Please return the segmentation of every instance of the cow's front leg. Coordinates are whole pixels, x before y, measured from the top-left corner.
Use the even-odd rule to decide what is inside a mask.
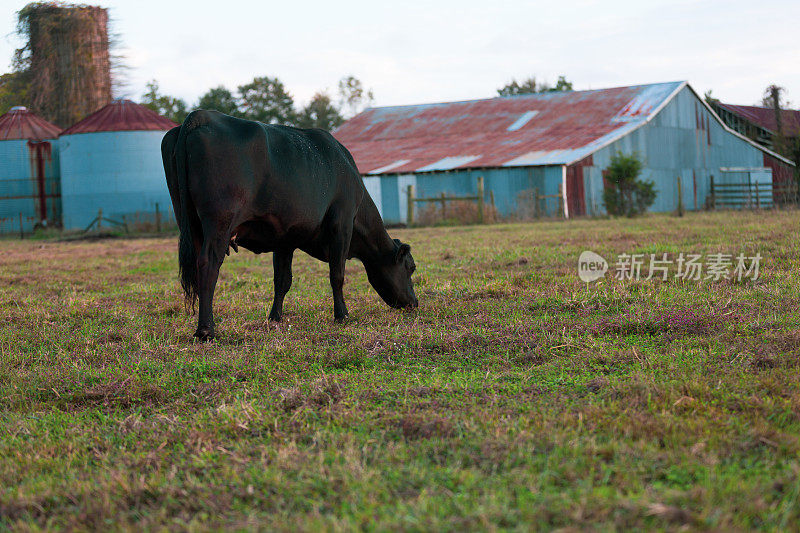
[[[330,281],[332,289],[334,302],[334,317],[336,322],[342,322],[347,318],[348,314],[343,295],[343,289],[345,274],[345,265],[349,248],[352,231],[352,223],[346,228],[341,228],[332,238],[329,258],[330,272]]]
[[[199,311],[198,326],[194,336],[202,342],[209,341],[214,338],[213,299],[216,284],[218,279],[219,271],[223,261],[228,244],[228,239],[219,235],[212,235],[204,239],[198,262],[199,278],[198,276],[199,288],[198,292],[199,298]]]
[[[293,250],[282,250],[273,252],[274,280],[274,300],[268,320],[277,322],[281,320],[282,316],[284,298],[291,286],[292,282],[292,274],[291,270],[292,266]]]

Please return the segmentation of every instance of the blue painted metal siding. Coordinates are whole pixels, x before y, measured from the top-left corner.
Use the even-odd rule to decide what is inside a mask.
[[[160,145],[164,132],[158,131],[125,131],[121,132],[103,132],[62,136],[61,141],[61,167],[63,218],[64,229],[84,229],[96,216],[102,207],[104,217],[122,221],[123,217],[131,221],[154,217],[157,203],[164,220],[169,220],[172,215],[171,202],[166,184],[161,158]]]
[[[379,177],[369,177],[364,180],[379,179],[381,192],[381,215],[387,224],[405,223],[407,216],[407,185],[414,183],[416,198],[427,198],[439,196],[443,192],[449,196],[468,196],[477,194],[477,178],[483,175],[484,183],[485,202],[490,202],[490,190],[494,197],[495,205],[500,216],[513,216],[520,207],[520,203],[532,198],[534,189],[538,189],[541,195],[557,195],[562,179],[562,166],[481,169],[468,169],[440,172],[394,175],[383,175]],[[552,211],[556,209],[557,201],[552,201],[550,207]]]
[[[637,152],[644,162],[643,179],[654,181],[658,195],[650,211],[665,212],[676,210],[678,202],[678,180],[680,178],[684,208],[688,210],[704,209],[709,192],[711,175],[717,183],[739,181],[746,178],[741,175],[720,173],[720,167],[764,167],[763,152],[724,129],[687,86],[647,124],[595,153],[593,157],[593,166],[584,168],[584,185],[587,214],[594,215],[605,213],[602,201],[603,186],[602,171],[609,165],[612,155],[617,152],[629,153]],[[771,181],[771,174],[767,172],[757,176],[759,182]]]
[[[684,87],[651,121],[594,153],[591,166],[583,167],[584,191],[587,216],[605,214],[603,203],[603,170],[609,166],[612,155],[617,152],[629,153],[637,152],[644,162],[642,178],[653,181],[658,195],[650,211],[667,212],[677,209],[678,179],[681,183],[683,205],[686,210],[699,210],[705,207],[712,175],[718,184],[751,181],[772,182],[771,171],[754,174],[720,172],[721,167],[764,168],[764,152],[726,130],[688,87]],[[475,195],[478,176],[483,176],[487,201],[492,190],[496,206],[500,216],[511,216],[516,213],[524,196],[531,197],[535,187],[544,195],[557,195],[562,181],[562,167],[558,165],[478,169],[468,169],[410,174],[384,174],[380,176],[382,215],[386,223],[403,223],[406,219],[406,203],[405,184],[415,183],[417,197],[434,197],[443,193],[456,196]],[[548,205],[552,214],[558,203],[553,198]]]
[[[22,230],[29,233],[40,220],[39,189],[35,166],[32,164],[31,155],[27,140],[0,141],[0,234],[15,234],[20,232],[20,214],[22,219]],[[58,140],[50,140],[50,161],[45,160],[45,189],[47,218],[52,222],[60,221],[61,209],[59,194],[59,173]]]

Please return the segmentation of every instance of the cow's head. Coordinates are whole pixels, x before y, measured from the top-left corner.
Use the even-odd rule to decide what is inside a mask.
[[[419,305],[415,294],[411,277],[416,268],[413,257],[410,252],[410,245],[401,242],[397,239],[393,240],[394,247],[390,252],[386,253],[378,260],[365,265],[369,282],[384,301],[393,308],[402,309],[414,309]]]

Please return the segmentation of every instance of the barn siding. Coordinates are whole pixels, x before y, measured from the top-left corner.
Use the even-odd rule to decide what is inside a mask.
[[[407,185],[414,184],[416,198],[425,198],[436,197],[444,193],[449,196],[469,196],[477,194],[477,178],[481,175],[484,179],[485,202],[489,202],[492,194],[499,214],[506,217],[512,216],[520,210],[524,202],[531,202],[535,188],[543,195],[554,195],[558,194],[562,176],[561,166],[549,166],[545,167],[525,167],[482,169],[469,169],[401,175],[391,174],[375,177],[371,176],[365,177],[365,185],[377,179],[380,187],[380,200],[379,211],[386,224],[407,223]],[[551,198],[547,203],[551,214],[555,214],[558,202]],[[367,188],[374,200],[377,195],[376,185],[370,185],[373,189]],[[417,204],[416,209],[422,208],[421,204]]]
[[[747,180],[746,174],[720,174],[720,167],[765,167],[767,158],[774,161],[774,168],[784,168],[791,176],[791,167],[765,155],[763,151],[725,130],[689,88],[685,87],[647,124],[594,153],[594,165],[584,169],[585,198],[589,214],[604,214],[602,202],[602,170],[607,167],[613,154],[617,152],[630,153],[637,152],[644,162],[643,179],[654,181],[658,195],[650,211],[665,212],[675,210],[678,204],[678,180],[681,180],[684,209],[703,209],[709,192],[711,176],[717,183]],[[766,173],[751,178],[761,181],[772,180]]]
[[[793,168],[726,130],[687,85],[648,123],[567,167],[567,200],[571,216],[604,214],[603,197],[603,170],[607,168],[614,152],[638,153],[644,162],[643,179],[654,181],[657,195],[651,211],[668,212],[676,209],[678,204],[678,181],[680,181],[684,210],[697,210],[705,208],[712,175],[716,183],[756,181],[765,182],[791,179]],[[462,169],[401,175],[387,174],[379,176],[381,213],[387,224],[406,223],[406,186],[411,183],[415,185],[417,197],[434,197],[443,193],[454,196],[475,195],[478,176],[483,176],[487,202],[491,190],[500,216],[511,217],[520,211],[522,203],[531,199],[535,188],[543,195],[557,195],[563,178],[561,165],[544,166]],[[769,167],[773,172],[759,173],[720,173],[720,167]],[[548,205],[551,215],[556,211],[557,201],[551,198]]]

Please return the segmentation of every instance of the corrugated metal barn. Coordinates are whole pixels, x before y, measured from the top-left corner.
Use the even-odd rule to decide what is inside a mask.
[[[31,232],[36,226],[52,225],[60,221],[61,211],[57,141],[60,128],[42,119],[23,107],[15,107],[0,118],[0,234]]]
[[[103,216],[116,221],[143,222],[153,219],[157,208],[165,217],[171,216],[172,210],[161,159],[160,146],[164,133],[175,125],[172,121],[130,100],[116,100],[62,132],[59,142],[61,166],[63,222],[64,229],[84,229],[95,219],[102,208]]]
[[[341,126],[334,134],[351,152],[386,223],[406,222],[406,187],[413,184],[418,197],[432,197],[440,194],[475,195],[478,175],[484,177],[486,197],[493,196],[499,214],[513,217],[536,189],[542,195],[562,195],[564,216],[602,215],[603,172],[614,153],[637,153],[644,162],[643,179],[653,180],[658,193],[652,211],[670,211],[677,208],[680,189],[685,209],[703,209],[713,176],[715,183],[790,181],[794,164],[728,128],[686,81],[597,90],[548,93],[459,102],[368,109]]]

